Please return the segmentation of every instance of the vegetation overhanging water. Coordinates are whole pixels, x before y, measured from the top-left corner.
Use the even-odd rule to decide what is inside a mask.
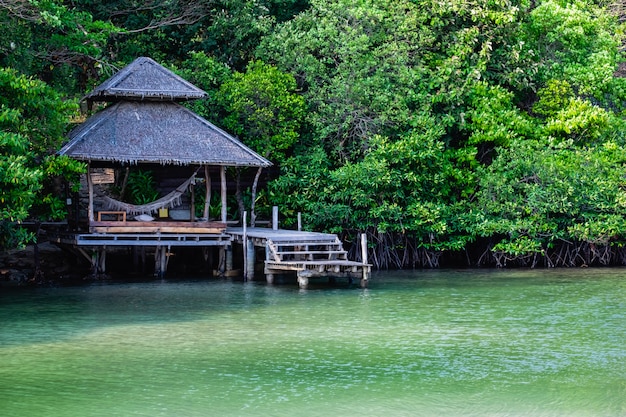
[[[264,416],[383,416],[626,416],[626,269],[567,270],[390,272],[375,274],[369,289],[319,286],[302,291],[291,285],[276,286],[215,280],[90,285],[81,287],[26,290],[0,294],[0,408],[6,416]]]

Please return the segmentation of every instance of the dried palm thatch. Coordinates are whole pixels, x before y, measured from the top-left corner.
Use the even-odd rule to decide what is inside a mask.
[[[89,102],[100,101],[116,101],[122,99],[168,101],[182,101],[203,98],[208,94],[162,66],[150,58],[141,56],[118,72],[83,98]]]
[[[169,102],[149,102],[121,101],[95,114],[69,134],[70,141],[58,152],[62,155],[67,155],[75,159],[86,161],[109,161],[134,164],[141,163],[153,163],[183,165],[207,165],[268,167],[272,163],[253,151],[238,140],[193,112],[177,103]]]

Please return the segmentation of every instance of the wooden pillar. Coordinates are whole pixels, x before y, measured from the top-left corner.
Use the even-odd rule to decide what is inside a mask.
[[[246,247],[244,248],[248,254],[246,255],[247,261],[247,270],[246,272],[248,280],[254,280],[255,270],[255,250],[254,241],[251,239],[246,239],[245,242]]]
[[[162,279],[165,275],[167,267],[168,247],[164,246],[157,246],[155,249],[155,270],[154,275]]]
[[[298,212],[297,215],[297,230],[300,231],[302,230],[302,223],[301,212]]]
[[[208,165],[204,165],[205,179],[205,201],[203,215],[203,219],[209,220],[209,213],[211,198],[211,179]]]
[[[168,247],[164,246],[161,247],[161,251],[160,262],[161,260],[160,267],[160,276],[162,279],[165,275],[167,270],[168,258],[168,254],[169,252]]]
[[[221,221],[225,223],[227,220],[227,194],[226,171],[226,167],[222,166],[220,167],[221,187]]]
[[[98,272],[102,274],[106,273],[106,256],[107,252],[106,250],[106,246],[105,246],[100,249],[99,254],[99,259]]]
[[[367,238],[366,233],[361,233],[361,241],[362,261],[363,265],[362,268],[362,272],[361,287],[367,287],[370,272],[370,268],[368,264],[367,243]]]
[[[309,281],[308,274],[307,276],[306,271],[298,271],[297,275],[297,279],[298,283],[300,289],[305,289],[308,287]]]
[[[88,162],[87,167],[87,175],[88,197],[88,219],[90,223],[95,220],[94,213],[94,195],[93,184],[91,176],[91,169],[90,162]]]
[[[221,221],[226,224],[227,218],[227,198],[226,169],[224,166],[220,166],[220,181],[221,203]],[[221,274],[225,274],[223,272],[232,270],[232,247],[220,246],[220,266],[219,270]]]
[[[190,186],[190,221],[193,222],[195,221],[195,176],[194,179],[191,183]]]
[[[277,206],[273,206],[272,209],[272,230],[278,230],[278,223],[279,225],[278,216],[278,208]]]
[[[244,211],[243,216],[243,229],[242,246],[244,262],[244,281],[254,280],[255,270],[255,251],[254,242],[252,239],[248,239],[247,232],[247,211]]]
[[[243,233],[242,237],[243,267],[243,274],[244,282],[248,280],[248,269],[247,265],[248,261],[247,250],[247,211],[243,211]]]
[[[225,273],[226,265],[226,250],[225,246],[220,246],[219,250],[218,271],[219,274],[222,275]]]
[[[225,260],[225,267],[227,272],[229,272],[233,270],[233,253],[232,246],[228,246],[226,247]]]
[[[158,277],[162,277],[161,272],[161,246],[156,246],[154,256],[154,276]]]
[[[265,270],[266,280],[267,284],[273,284],[274,282],[274,274],[269,272],[269,271],[266,266]],[[270,260],[271,253],[268,242],[267,244],[266,242],[265,253],[265,259],[266,261]]]
[[[99,257],[99,252],[98,250],[94,250],[91,254],[91,273],[92,277],[96,277],[98,273]]]

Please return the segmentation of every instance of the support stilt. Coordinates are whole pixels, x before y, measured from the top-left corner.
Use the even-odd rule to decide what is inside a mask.
[[[225,266],[226,270],[227,273],[233,270],[233,253],[232,246],[228,246],[225,250],[226,260]]]
[[[99,252],[99,257],[98,272],[102,274],[106,273],[106,247],[103,247]]]
[[[253,275],[249,278],[248,271],[248,267],[249,261],[247,249],[247,244],[248,240],[247,235],[247,211],[243,211],[243,236],[242,241],[243,263],[243,274],[244,282],[248,281],[248,279],[253,280]]]
[[[219,249],[219,260],[218,273],[223,276],[225,272],[226,268],[226,247],[222,246]]]
[[[162,277],[161,272],[161,255],[162,251],[161,250],[161,246],[157,246],[155,249],[154,256],[154,276],[158,277]]]
[[[363,288],[367,287],[368,282],[370,273],[370,268],[368,264],[367,241],[367,237],[365,233],[361,233],[361,241],[362,261],[363,265],[362,268],[362,272],[361,287]]]
[[[167,247],[163,246],[161,247],[160,262],[160,278],[162,278],[165,276],[167,268],[168,252],[168,251]]]
[[[305,276],[298,273],[297,278],[298,284],[300,289],[306,289],[308,286],[309,282],[309,278]]]
[[[274,274],[265,269],[266,282],[269,284],[273,284],[274,282]],[[265,260],[268,261],[271,259],[271,253],[268,242],[266,242],[265,251]]]
[[[91,276],[96,277],[98,273],[99,256],[99,252],[96,250],[94,250],[91,255]]]
[[[279,222],[278,217],[279,211],[278,213],[278,208],[277,206],[273,206],[272,209],[272,230],[278,230],[278,226]]]
[[[246,242],[244,242],[246,253],[247,251],[246,258],[246,275],[248,280],[254,280],[255,272],[255,250],[254,241],[251,239],[246,239]]]

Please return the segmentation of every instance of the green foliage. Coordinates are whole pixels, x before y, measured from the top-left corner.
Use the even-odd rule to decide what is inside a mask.
[[[541,2],[531,12],[530,17],[523,27],[523,39],[532,54],[527,55],[537,66],[537,80],[540,85],[553,79],[566,80],[578,94],[594,96],[599,99],[608,89],[611,84],[619,57],[618,46],[621,42],[617,34],[616,20],[610,13],[589,1],[577,1],[569,2],[546,0]]]
[[[180,76],[202,89],[207,93],[207,98],[200,100],[195,100],[185,105],[195,112],[208,120],[221,120],[224,116],[225,111],[223,108],[220,89],[221,85],[229,79],[232,75],[232,71],[224,64],[202,52],[191,52],[186,60],[181,63],[179,67],[171,68]]]
[[[49,80],[56,87],[76,94],[112,65],[122,65],[143,54],[171,66],[182,76],[207,91],[208,100],[187,104],[195,111],[237,135],[247,144],[279,165],[280,175],[270,182],[261,200],[279,205],[287,223],[300,210],[306,227],[350,234],[365,231],[384,247],[389,265],[407,266],[406,253],[412,248],[434,256],[445,251],[491,254],[499,266],[512,259],[550,258],[558,248],[597,245],[621,248],[626,242],[625,208],[626,84],[623,50],[626,26],[598,0],[448,0],[280,0],[154,1],[146,7],[127,0],[105,2],[81,0],[69,3],[54,1],[30,2],[21,17],[5,8],[0,13],[0,63]],[[0,126],[2,130],[2,199],[16,201],[3,211],[4,219],[23,219],[29,211],[58,215],[62,206],[50,197],[57,195],[44,178],[61,173],[74,181],[81,166],[46,156],[58,148],[73,104],[68,104],[33,80],[6,70],[0,73]],[[257,200],[254,191],[238,193],[252,206]],[[11,181],[18,176],[26,179],[18,185]],[[44,202],[49,211],[38,209]]]
[[[534,141],[520,141],[513,144],[506,153],[500,154],[493,164],[479,170],[480,189],[476,196],[476,209],[467,213],[471,230],[478,236],[506,236],[494,249],[514,255],[521,254],[521,242],[534,242],[526,250],[533,253],[539,244],[545,250],[557,241],[579,241],[591,243],[608,243],[625,237],[624,221],[626,194],[624,187],[626,175],[626,152],[622,147],[610,142],[596,147],[576,148],[569,142],[546,144]]]
[[[0,43],[0,66],[11,67],[25,74],[35,75],[71,95],[82,94],[91,80],[98,77],[102,69],[102,56],[110,35],[120,30],[106,21],[94,20],[91,13],[67,6],[67,2],[56,0],[31,0],[29,1],[8,1],[6,6],[0,12],[0,25],[4,41]]]
[[[148,170],[138,170],[140,169],[129,172],[127,188],[128,186],[128,195],[130,203],[140,205],[150,203],[157,199],[159,195],[153,175],[152,171]]]
[[[304,111],[304,99],[295,92],[296,84],[293,76],[281,72],[277,68],[259,61],[251,61],[245,73],[235,73],[222,85],[220,90],[222,103],[228,116],[223,120],[225,127],[241,137],[244,142],[254,150],[268,158],[280,161],[284,158],[284,154],[292,147],[299,137],[299,130]]]
[[[619,62],[622,30],[614,17],[592,2],[526,1],[424,1],[312,1],[310,9],[282,25],[262,43],[257,55],[296,75],[308,106],[307,122],[311,129],[305,147],[296,147],[298,154],[284,166],[280,178],[270,185],[271,195],[278,203],[316,214],[307,220],[315,227],[339,230],[375,230],[378,235],[411,236],[416,245],[435,250],[461,249],[480,238],[493,242],[492,251],[514,257],[548,256],[546,250],[568,242],[614,242],[623,239],[620,204],[624,175],[622,157],[616,150],[625,145],[624,112],[626,82],[613,76]],[[410,245],[410,240],[395,238],[392,248]]]
[[[84,165],[64,157],[57,157],[53,153],[62,142],[66,124],[70,116],[74,114],[77,107],[75,103],[62,101],[57,93],[43,82],[19,75],[16,71],[8,69],[0,69],[0,204],[0,219],[2,234],[0,238],[0,245],[4,249],[26,243],[32,236],[17,226],[29,217],[48,219],[60,219],[65,213],[64,199],[60,198],[56,184],[58,178],[62,178],[75,187],[78,183],[78,177],[84,170]]]
[[[111,22],[122,29],[110,46],[110,54],[121,62],[129,62],[138,56],[150,56],[160,62],[180,63],[185,60],[190,52],[203,51],[219,61],[236,70],[243,70],[251,59],[255,49],[262,37],[270,33],[277,21],[284,21],[308,6],[307,0],[206,0],[194,1],[178,0],[174,1],[157,0],[144,4],[128,0],[116,0],[104,2],[90,0],[80,0],[73,2],[81,9],[92,13],[95,19]]]
[[[265,38],[257,54],[264,60],[277,63],[280,68],[296,74],[308,105],[307,122],[313,129],[312,134],[332,157],[340,161],[359,159],[367,149],[369,138],[376,134],[409,127],[412,109],[419,108],[424,97],[420,92],[426,74],[415,59],[420,48],[431,44],[432,40],[413,4],[407,1],[369,1],[357,3],[343,0],[329,1],[313,1],[310,9],[284,24],[272,36]]]

